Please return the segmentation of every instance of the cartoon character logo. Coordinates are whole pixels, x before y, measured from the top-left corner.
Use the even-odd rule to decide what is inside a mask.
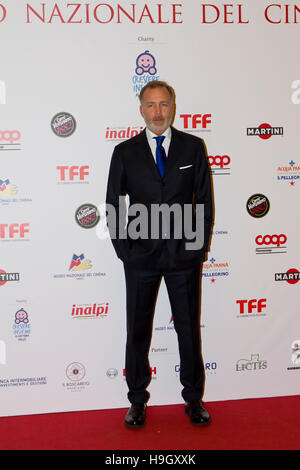
[[[19,309],[15,314],[15,323],[18,324],[22,322],[26,324],[26,323],[30,322],[29,321],[27,312],[23,309]]]
[[[152,75],[156,74],[157,70],[155,66],[156,62],[154,57],[147,49],[146,51],[142,53],[137,57],[136,62],[137,68],[136,66],[135,73],[138,75],[143,75],[144,73],[148,73]]]

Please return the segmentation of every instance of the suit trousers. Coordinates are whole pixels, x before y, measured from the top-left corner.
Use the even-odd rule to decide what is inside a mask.
[[[128,398],[131,403],[145,403],[150,398],[147,389],[151,379],[151,371],[148,358],[152,334],[152,329],[156,299],[162,277],[164,278],[171,306],[175,330],[177,334],[180,359],[180,380],[183,387],[182,396],[185,401],[202,399],[204,383],[204,370],[200,342],[199,302],[200,274],[201,262],[190,268],[173,270],[169,266],[169,256],[164,249],[160,261],[153,267],[141,268],[133,267],[128,263],[124,263],[126,283],[127,331],[126,356],[125,368],[126,372],[126,379],[129,391]]]

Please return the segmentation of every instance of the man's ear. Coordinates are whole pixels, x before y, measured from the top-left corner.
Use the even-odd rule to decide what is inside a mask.
[[[142,105],[140,105],[140,113],[142,117],[144,117],[142,107]]]

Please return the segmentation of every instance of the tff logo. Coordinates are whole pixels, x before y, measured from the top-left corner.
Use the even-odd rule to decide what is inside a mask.
[[[263,308],[266,308],[266,304],[267,298],[262,298],[264,299],[249,299],[251,300],[244,299],[240,300],[236,300],[236,302],[239,306],[239,313],[242,314],[248,313],[249,314],[253,313],[254,310],[261,314]]]
[[[0,224],[0,239],[13,239],[15,238],[24,239],[26,233],[29,233],[29,223],[24,223],[20,224],[16,223],[11,223],[13,224]]]
[[[199,127],[203,129],[206,129],[208,124],[211,124],[211,114],[180,114],[180,118],[184,119],[183,120],[183,128],[186,129],[195,130],[199,129]]]
[[[63,166],[56,166],[56,168],[59,172],[59,175],[60,181],[84,181],[85,177],[89,175],[89,166],[87,165],[80,166],[76,165],[71,166],[65,165]]]

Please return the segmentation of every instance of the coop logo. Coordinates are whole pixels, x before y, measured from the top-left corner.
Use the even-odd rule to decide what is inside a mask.
[[[230,173],[230,168],[231,158],[227,155],[217,155],[213,156],[212,155],[208,156],[208,163],[209,163],[212,175],[229,175]]]
[[[244,299],[236,300],[236,304],[238,305],[238,311],[239,315],[236,317],[240,318],[243,318],[260,316],[264,316],[266,315],[263,311],[267,306],[267,301],[266,297],[261,299],[249,299],[251,300]]]
[[[210,280],[210,283],[214,284],[217,280],[218,279],[223,279],[229,276],[229,266],[228,262],[220,262],[212,257],[207,263],[203,263],[202,277]]]
[[[209,131],[211,130],[207,127],[213,122],[211,121],[212,115],[210,114],[180,114],[180,117],[183,121],[183,127],[186,131],[193,132]]]
[[[292,103],[296,105],[299,104],[300,104],[300,80],[294,80],[291,85],[291,88],[295,90],[295,91],[292,92],[291,99]]]
[[[129,126],[127,127],[107,127],[105,133],[105,141],[110,142],[118,142],[126,140],[131,138],[137,135],[144,130],[144,126]]]
[[[102,302],[104,303],[82,304],[78,304],[80,305],[73,304],[71,313],[71,317],[73,318],[80,319],[103,318],[107,317],[109,313],[109,302]]]
[[[283,135],[283,127],[273,127],[269,124],[267,123],[263,123],[256,127],[247,128],[247,136],[259,136],[261,139],[266,140],[272,137],[273,136]]]
[[[268,199],[265,195],[257,193],[249,197],[246,206],[248,214],[255,218],[260,218],[265,216],[268,212],[270,208],[270,203]]]
[[[1,269],[0,270],[0,286],[2,286],[8,282],[16,282],[20,280],[20,274],[18,273],[8,273],[5,271]]]
[[[300,369],[300,340],[295,340],[291,345],[291,361],[293,365],[292,367],[288,367],[287,370],[296,370]]]
[[[0,340],[0,365],[5,365],[6,363],[6,345],[4,341],[2,340]]]
[[[0,151],[17,151],[21,149],[21,142],[20,144],[21,135],[20,131],[16,129],[12,130],[1,130],[0,128]]]
[[[257,371],[266,369],[267,367],[267,361],[265,360],[260,359],[260,358],[259,354],[251,354],[250,359],[239,359],[236,364],[236,371],[239,372]]]
[[[18,341],[22,341],[23,342],[27,340],[30,335],[31,331],[31,326],[29,320],[28,312],[22,308],[15,312],[14,317],[13,332],[14,336]]]
[[[255,243],[257,246],[255,250],[256,254],[270,254],[287,253],[287,236],[282,233],[280,234],[271,234],[273,235],[265,234],[266,235],[259,234],[255,239]]]
[[[72,135],[75,131],[76,129],[76,121],[74,117],[69,113],[65,112],[61,112],[59,113],[58,113],[52,118],[51,123],[51,128],[55,135],[59,137],[68,137]]]
[[[133,88],[134,93],[138,96],[140,92],[144,85],[151,81],[155,80],[159,80],[159,76],[157,74],[157,67],[156,60],[152,53],[148,49],[138,55],[136,59],[135,68],[135,73],[132,78]]]
[[[98,223],[100,219],[100,216],[98,210],[96,206],[92,204],[87,203],[82,205],[76,210],[75,215],[75,219],[78,225],[83,228],[88,229],[95,227]]]
[[[0,224],[0,241],[14,241],[18,240],[19,241],[21,240],[28,241],[28,238],[25,238],[25,235],[29,233],[29,223],[24,223],[20,224],[16,223],[8,224],[2,224],[4,223]]]
[[[300,179],[300,166],[298,165],[291,159],[291,160],[287,165],[279,166],[277,168],[277,181],[279,182],[283,182],[287,183],[291,186],[295,186],[296,181]]]
[[[297,269],[293,268],[290,269],[284,273],[275,273],[275,281],[286,281],[287,283],[292,285],[298,283],[298,282],[300,279],[300,273]]]
[[[90,168],[89,165],[81,165],[83,166],[75,165],[70,166],[66,165],[60,165],[55,167],[58,171],[59,175],[59,180],[58,184],[83,183],[88,183],[88,181],[86,181],[88,175],[89,177],[89,172]]]

